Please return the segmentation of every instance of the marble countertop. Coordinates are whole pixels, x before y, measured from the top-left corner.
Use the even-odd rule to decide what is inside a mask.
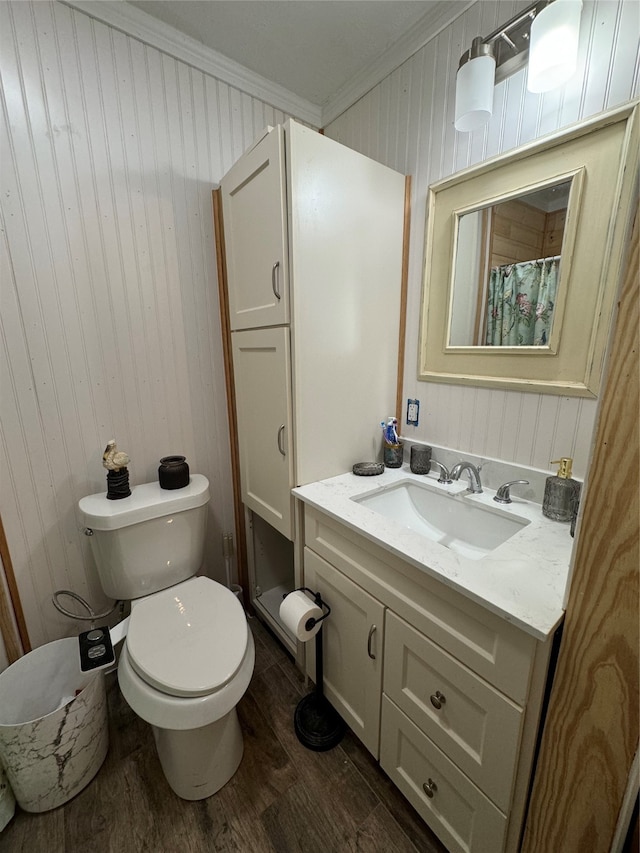
[[[528,520],[529,524],[481,559],[465,557],[353,500],[404,480],[421,482],[454,495],[466,493],[466,476],[450,485],[438,484],[434,471],[426,476],[414,475],[406,464],[400,469],[386,469],[380,476],[362,477],[349,473],[296,488],[292,492],[301,501],[325,513],[381,547],[541,640],[546,640],[561,621],[573,544],[568,524],[552,521],[543,516],[540,504],[524,500],[512,493],[512,504],[499,506],[492,499],[496,491],[487,489],[480,495],[464,494],[464,500]]]

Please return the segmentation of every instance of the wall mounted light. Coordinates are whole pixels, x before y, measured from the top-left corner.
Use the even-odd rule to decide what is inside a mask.
[[[481,37],[475,37],[471,48],[461,57],[456,80],[455,128],[466,133],[483,125],[490,119],[492,112],[496,63],[491,45],[484,43]]]
[[[556,0],[538,13],[531,24],[527,88],[534,93],[542,93],[553,89],[565,83],[576,71],[580,22],[582,7],[582,0]]]
[[[548,91],[566,82],[576,70],[582,0],[537,0],[488,36],[473,38],[472,47],[461,56],[456,82],[455,129],[466,133],[480,127],[491,118],[494,86],[529,64],[527,85],[530,91],[538,93]]]

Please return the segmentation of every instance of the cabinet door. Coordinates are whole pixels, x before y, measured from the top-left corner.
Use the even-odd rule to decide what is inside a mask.
[[[221,182],[231,330],[237,330],[285,324],[289,322],[287,230],[286,223],[286,196],[284,158],[284,129],[280,126],[273,130],[235,164]]]
[[[236,332],[232,333],[232,345],[238,428],[242,500],[247,506],[289,539],[293,539],[292,501],[293,469],[291,427],[291,417],[289,331],[288,327]]]
[[[378,758],[384,627],[384,608],[382,604],[309,549],[305,547],[304,560],[305,585],[319,592],[331,609],[330,615],[323,623],[323,674],[324,692],[334,707],[373,755]],[[311,677],[315,677],[315,643],[307,643],[307,671]]]

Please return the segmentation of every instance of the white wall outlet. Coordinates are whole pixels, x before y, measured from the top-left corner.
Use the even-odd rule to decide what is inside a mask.
[[[419,400],[415,399],[408,399],[407,404],[407,410],[406,421],[407,425],[418,426],[419,418]]]

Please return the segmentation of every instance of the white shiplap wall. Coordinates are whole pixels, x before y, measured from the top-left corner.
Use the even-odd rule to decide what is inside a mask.
[[[211,189],[265,125],[285,120],[284,113],[64,5],[46,2],[1,2],[0,13],[2,78],[1,269],[1,373],[0,508],[33,646],[77,631],[77,624],[57,614],[49,600],[54,589],[71,588],[99,607],[104,603],[76,507],[80,497],[106,487],[100,454],[111,436],[130,454],[132,484],[155,479],[160,456],[179,453],[186,455],[192,470],[207,474],[211,484],[207,570],[216,579],[225,580],[220,534],[234,529],[225,395],[211,211]]]
[[[57,614],[49,602],[52,590],[71,587],[99,607],[103,602],[76,508],[79,497],[104,488],[101,451],[112,435],[130,453],[133,484],[155,478],[159,456],[184,452],[193,469],[207,474],[212,484],[207,571],[223,580],[220,534],[233,528],[226,416],[209,191],[265,125],[286,119],[282,112],[168,55],[60,3],[2,2],[0,8],[2,82],[1,261],[0,448],[0,507],[33,645],[77,631],[77,626]],[[638,91],[638,4],[633,0],[585,0],[579,75],[563,90],[539,98],[526,93],[522,74],[497,88],[495,118],[484,132],[458,137],[452,128],[454,80],[459,55],[477,33],[486,34],[527,2],[478,2],[326,129],[327,134],[414,177],[414,188],[405,395],[422,399],[421,424],[412,437],[544,468],[556,454],[574,454],[579,474],[586,465],[596,407],[588,401],[417,383],[415,376],[427,185],[458,169],[630,98]]]
[[[408,437],[476,454],[548,469],[550,459],[573,455],[577,476],[583,476],[587,467],[597,406],[597,401],[417,381],[418,343],[427,186],[459,170],[638,96],[640,57],[640,3],[634,0],[585,0],[582,16],[578,68],[572,80],[559,90],[539,96],[527,93],[525,70],[496,86],[493,118],[486,127],[471,134],[458,134],[453,127],[456,70],[459,58],[476,35],[486,35],[530,3],[486,0],[476,3],[324,130],[327,135],[413,177],[412,213],[404,396],[421,400],[419,427],[405,426],[403,413],[403,431]]]

